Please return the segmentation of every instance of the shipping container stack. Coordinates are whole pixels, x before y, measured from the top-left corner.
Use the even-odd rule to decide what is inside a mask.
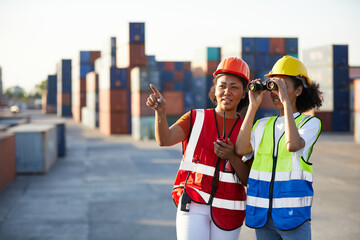
[[[298,38],[276,38],[254,37],[244,37],[230,40],[223,47],[223,57],[235,56],[240,57],[249,65],[250,71],[250,79],[255,79],[260,78],[263,80],[267,79],[263,76],[271,70],[276,61],[285,55],[289,55],[298,58]],[[275,109],[272,103],[269,92],[265,92],[264,98],[256,115],[256,119],[271,116],[278,115],[278,110]]]
[[[213,74],[216,70],[221,60],[222,51],[220,47],[208,47],[197,50],[195,53],[194,59],[192,62],[192,76],[191,92],[193,104],[192,108],[213,108],[214,105],[209,98],[208,94],[213,82]],[[187,99],[190,92],[185,92]]]
[[[125,134],[130,133],[130,89],[128,68],[120,68],[116,67],[117,43],[116,37],[112,37],[106,40],[102,53],[102,57],[96,61],[95,70],[99,75],[99,131],[106,135],[117,134]]]
[[[99,79],[98,74],[94,71],[90,72],[86,75],[86,106],[81,109],[82,116],[82,120],[81,120],[83,125],[92,128],[97,128],[99,125]]]
[[[167,102],[167,120],[170,126],[185,112],[185,106],[186,102],[185,97],[185,92],[188,92],[191,88],[191,62],[187,61],[158,61],[157,65],[160,75],[160,90],[165,98]]]
[[[133,138],[138,140],[147,139],[154,139],[154,110],[150,109],[146,104],[147,97],[153,92],[148,85],[152,84],[157,87],[159,91],[161,91],[160,84],[160,73],[157,67],[155,66],[153,67],[136,67],[131,70],[131,121],[132,121],[131,125],[132,129],[131,131]]]
[[[356,116],[355,111],[355,87],[357,79],[360,79],[360,66],[349,66],[349,70],[350,88],[350,101],[349,105],[350,111],[350,131],[356,133],[353,131],[355,131],[354,127],[356,123],[355,120],[356,120],[355,117]]]
[[[323,93],[324,100],[321,109],[315,112],[315,116],[318,116],[322,121],[322,127],[323,131],[350,131],[350,85],[348,59],[348,45],[330,45],[326,46],[303,50],[303,61],[308,71],[310,78],[320,84],[320,88]]]
[[[101,56],[101,51],[81,51],[77,53],[72,62],[72,95],[71,99],[72,103],[71,105],[72,109],[72,115],[75,121],[81,122],[81,108],[86,106],[86,74],[92,71],[94,71],[95,67],[95,60]]]
[[[57,115],[60,117],[72,117],[71,108],[71,92],[72,94],[71,87],[71,76],[72,78],[71,71],[71,59],[62,59],[57,65]]]
[[[354,132],[354,139],[357,144],[360,144],[360,77],[358,78],[353,80],[353,114]]]
[[[48,75],[47,81],[47,85],[46,100],[43,104],[43,110],[45,110],[45,114],[46,113],[50,114],[57,113],[57,75]],[[44,106],[45,104],[45,108]]]
[[[15,179],[16,175],[16,166],[15,145],[15,137],[13,133],[4,132],[0,132],[0,187],[0,192],[11,182]]]

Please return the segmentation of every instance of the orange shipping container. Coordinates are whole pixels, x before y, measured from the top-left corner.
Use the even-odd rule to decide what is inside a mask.
[[[191,71],[191,62],[184,62],[183,65],[183,70],[186,71]]]
[[[207,76],[212,76],[213,74],[216,70],[220,62],[218,61],[207,61]]]
[[[321,127],[323,132],[328,132],[332,131],[332,112],[330,111],[315,111],[315,116],[321,120]]]
[[[9,183],[15,179],[16,173],[16,167],[15,146],[15,139],[14,134],[10,133],[6,133],[0,132],[0,186],[0,191],[6,187]]]
[[[99,111],[101,112],[116,111],[123,111],[128,112],[130,111],[129,106],[129,101],[130,95],[129,97],[130,91],[127,89],[112,89],[110,90],[100,90],[99,93]]]
[[[164,62],[164,70],[167,71],[171,71],[175,70],[175,64],[176,63],[172,62],[167,61],[169,62]]]
[[[174,91],[175,89],[175,83],[173,82],[164,82],[164,91]]]
[[[91,71],[93,72],[89,72],[86,76],[86,92],[94,92],[98,91],[99,87],[98,76],[99,75],[95,73],[97,72]]]
[[[68,106],[71,105],[71,93],[58,93],[57,96],[57,105],[64,105]]]
[[[104,111],[106,112],[99,112],[99,126],[100,132],[107,135],[116,134],[128,134],[130,131],[129,125],[130,127],[129,120],[129,113],[125,112],[113,113],[115,112],[108,112]]]
[[[154,116],[154,110],[148,107],[146,104],[147,99],[151,93],[146,92],[142,92],[136,91],[138,92],[132,92],[131,95],[131,115],[139,117],[140,116]]]
[[[165,99],[166,99],[167,111],[167,115],[170,116],[178,116],[184,114],[184,96],[183,92],[177,91],[164,91],[162,94]]]
[[[90,54],[90,63],[93,64],[95,63],[96,59],[100,58],[101,56],[101,51],[91,51]]]
[[[174,80],[179,82],[183,82],[184,80],[184,72],[181,70],[175,70],[174,73]]]
[[[270,45],[270,49],[269,49],[271,54],[285,54],[286,50],[285,45],[285,38],[270,38],[270,42],[269,40]]]
[[[145,67],[147,62],[147,59],[145,53],[145,44],[143,43],[129,43],[118,47],[117,50],[117,57],[116,61],[118,69],[119,68],[131,68],[137,66],[141,67]]]
[[[353,83],[354,85],[354,112],[360,112],[360,79],[354,79]]]

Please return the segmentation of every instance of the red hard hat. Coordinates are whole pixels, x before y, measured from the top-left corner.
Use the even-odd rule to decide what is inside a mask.
[[[236,75],[241,77],[247,80],[247,82],[250,82],[250,71],[248,66],[246,62],[240,58],[236,57],[228,57],[221,61],[217,68],[217,69],[213,74],[214,78],[218,74],[224,73],[228,73]]]

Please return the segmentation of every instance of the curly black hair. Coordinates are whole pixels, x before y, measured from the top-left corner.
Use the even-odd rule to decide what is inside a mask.
[[[320,87],[318,83],[312,81],[310,86],[306,87],[308,88],[303,87],[302,93],[297,97],[296,102],[296,106],[300,113],[301,112],[305,112],[312,109],[317,109],[321,107],[322,106],[323,98],[322,94],[324,94],[320,91]],[[294,85],[294,89],[295,89],[299,86],[303,85],[301,81],[298,79],[294,77],[290,78],[293,80]]]
[[[240,79],[243,84],[243,88],[246,93],[245,98],[241,100],[237,106],[237,112],[239,112],[243,109],[247,107],[249,103],[249,100],[247,90],[247,83],[248,81],[240,76],[234,75],[235,74],[222,73],[222,74],[215,75],[217,76],[213,79],[213,84],[209,91],[208,95],[210,99],[215,106],[217,106],[217,102],[215,94],[215,87],[217,83],[218,78],[226,74],[230,75],[235,76]]]

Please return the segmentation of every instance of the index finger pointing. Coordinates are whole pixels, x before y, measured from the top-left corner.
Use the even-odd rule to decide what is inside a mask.
[[[154,85],[150,84],[150,88],[151,88],[155,95],[160,96],[161,96],[160,92],[158,90]]]

